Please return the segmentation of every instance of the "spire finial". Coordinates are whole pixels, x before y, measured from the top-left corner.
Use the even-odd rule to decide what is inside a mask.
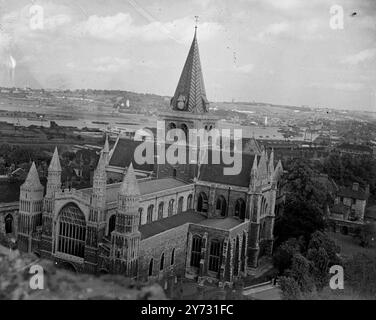
[[[199,20],[199,16],[195,16],[195,32],[196,34],[197,30]]]

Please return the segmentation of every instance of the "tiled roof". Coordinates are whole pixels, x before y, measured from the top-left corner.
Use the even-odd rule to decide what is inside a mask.
[[[358,191],[353,190],[351,187],[341,187],[338,192],[337,195],[342,197],[359,199],[360,200],[367,200],[368,198],[368,196],[366,192],[360,187],[359,187]]]
[[[187,111],[197,113],[204,113],[208,112],[208,103],[206,95],[201,65],[197,40],[197,36],[195,31],[194,38],[187,57],[186,61],[173,98],[171,100],[171,105],[174,110],[179,110],[177,107],[179,98],[185,99],[185,107],[184,111]]]
[[[180,213],[164,219],[155,221],[151,223],[143,225],[138,229],[141,233],[141,238],[142,240],[150,237],[165,231],[169,230],[188,223],[198,223],[208,218],[200,214],[193,211],[187,211],[189,212]]]

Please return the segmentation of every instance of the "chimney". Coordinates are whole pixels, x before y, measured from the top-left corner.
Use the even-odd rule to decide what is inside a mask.
[[[359,183],[355,182],[353,184],[352,190],[354,191],[358,191],[359,189]]]

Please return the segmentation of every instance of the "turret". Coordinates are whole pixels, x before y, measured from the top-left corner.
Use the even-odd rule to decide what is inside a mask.
[[[42,225],[42,220],[43,198],[44,188],[40,182],[38,173],[34,162],[33,161],[25,182],[21,185],[20,190],[19,213],[18,240],[20,249],[23,251],[30,252],[36,248],[32,248],[32,236],[36,237],[37,227]]]
[[[109,155],[109,146],[107,136],[106,138],[104,146],[101,152],[97,167],[94,173],[93,182],[93,201],[92,205],[96,208],[105,208],[106,192],[107,179],[106,166],[108,165]]]
[[[62,171],[59,158],[58,151],[57,147],[55,147],[54,153],[49,166],[48,171],[48,177],[46,194],[46,198],[53,198],[55,193],[61,189],[61,173]]]
[[[139,253],[140,233],[138,230],[139,214],[138,210],[139,206],[140,192],[138,184],[133,167],[132,162],[127,171],[119,190],[118,197],[118,204],[115,229],[111,234],[111,262],[112,272],[119,273],[132,277],[136,276],[137,272],[138,257]]]

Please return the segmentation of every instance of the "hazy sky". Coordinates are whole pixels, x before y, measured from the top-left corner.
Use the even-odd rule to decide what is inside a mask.
[[[21,0],[0,0],[0,85],[32,86],[62,88],[119,89],[168,95],[173,94],[192,40],[194,29],[194,16],[199,15],[198,37],[201,59],[208,99],[212,101],[228,100],[259,101],[283,104],[335,107],[376,110],[376,0],[145,0],[34,0],[34,5],[42,6],[44,14],[43,28],[31,27],[30,19],[37,17],[29,11],[33,1]],[[332,29],[329,22],[331,18],[330,7],[337,4],[344,8],[344,29]],[[9,68],[15,65],[14,76]]]

